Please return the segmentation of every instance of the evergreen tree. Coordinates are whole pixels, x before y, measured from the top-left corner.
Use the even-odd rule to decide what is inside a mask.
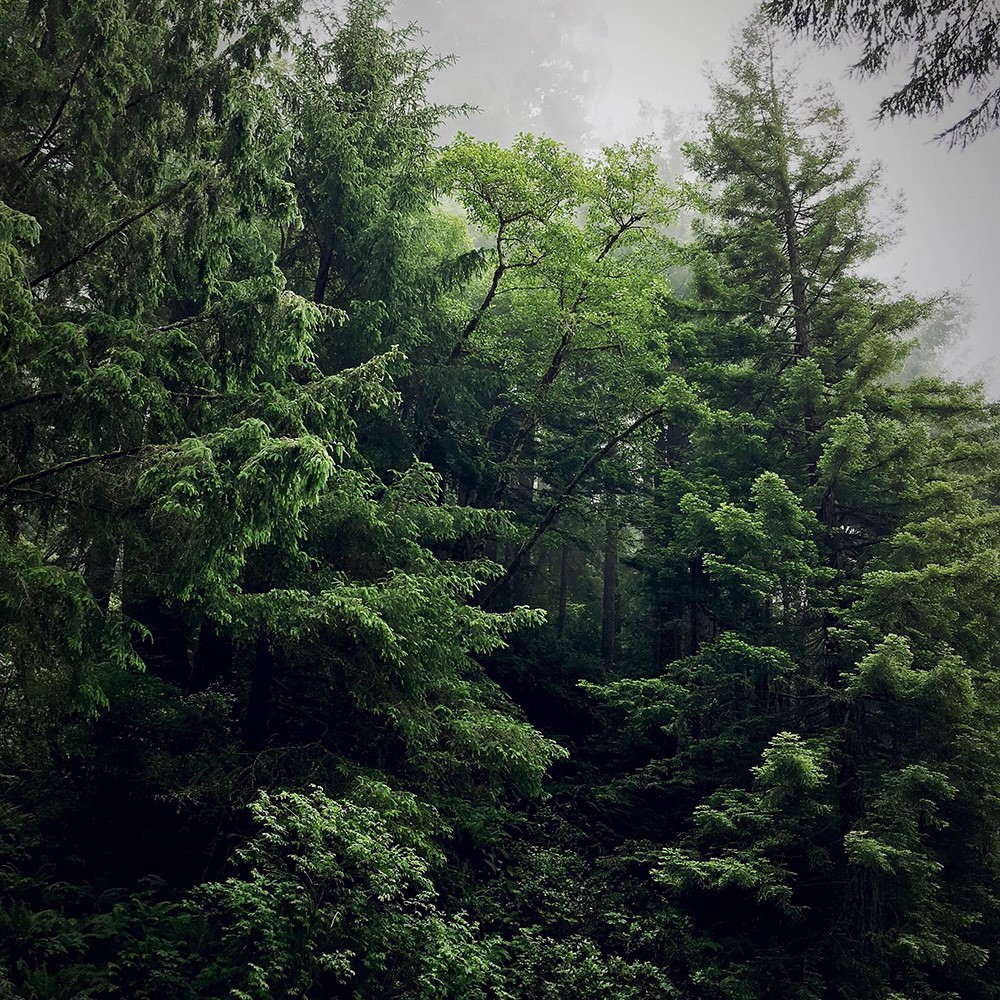
[[[435,60],[378,0],[354,0],[335,15],[264,0],[122,5],[67,2],[10,4],[0,15],[0,500],[0,997],[285,997],[878,998],[994,998],[998,988],[998,589],[1000,424],[977,390],[928,375],[910,341],[927,333],[935,304],[893,295],[862,270],[888,236],[874,219],[879,179],[856,163],[838,106],[826,90],[802,98],[763,21],[750,22],[720,79],[704,137],[687,150],[701,185],[664,188],[654,148],[644,141],[582,158],[549,139],[521,135],[509,149],[465,137],[434,150],[444,109],[425,100]],[[670,238],[679,206],[701,208],[689,246]]]
[[[913,53],[907,81],[880,103],[878,118],[940,113],[965,88],[977,103],[936,137],[963,146],[996,127],[1000,119],[1000,88],[992,86],[1000,63],[997,35],[1000,23],[995,5],[979,0],[953,0],[941,3],[858,0],[834,0],[820,4],[812,0],[767,0],[762,9],[777,22],[785,23],[796,33],[807,33],[822,43],[858,38],[862,44],[861,57],[852,68],[864,76],[881,76],[900,55]]]
[[[426,912],[445,845],[465,826],[538,792],[542,773],[559,749],[526,724],[470,654],[485,655],[536,613],[488,614],[469,602],[497,571],[488,562],[441,559],[441,550],[496,526],[496,519],[442,502],[439,477],[419,462],[380,480],[358,444],[357,419],[398,401],[387,371],[400,357],[333,343],[354,332],[342,309],[296,294],[278,259],[307,219],[315,228],[337,208],[299,209],[334,197],[302,174],[298,137],[311,135],[321,108],[293,99],[308,82],[355,95],[350,126],[331,138],[332,156],[360,164],[364,192],[412,183],[418,194],[391,196],[381,222],[426,205],[427,137],[438,112],[420,105],[423,56],[376,25],[384,7],[356,4],[324,53],[336,55],[307,79],[318,49],[303,42],[287,83],[275,54],[291,43],[294,5],[202,4],[137,11],[76,4],[19,7],[6,23],[3,242],[3,432],[0,461],[4,502],[2,704],[4,716],[4,968],[13,995],[77,997],[122,989],[135,996],[229,995],[230,990],[279,989],[313,997],[335,982],[364,996],[394,987],[376,932],[317,946],[323,975],[273,965],[262,980],[254,968],[276,960],[268,935],[299,933],[236,899],[288,889],[244,869],[219,882],[251,800],[267,833],[333,824],[309,862],[321,867],[342,854],[364,828],[373,855],[357,869],[361,894],[379,868],[376,845],[387,837],[399,844],[400,906]],[[475,937],[458,917],[424,922],[408,948],[431,981],[461,981],[456,941]],[[338,298],[361,313],[379,289],[345,291],[344,276],[365,270],[378,240],[352,221],[339,263]],[[383,178],[378,148],[408,133],[417,136]],[[388,233],[387,268],[399,270],[406,239]],[[436,848],[409,848],[430,815]],[[390,835],[372,816],[399,807],[401,819]],[[380,97],[351,73],[384,72]],[[310,798],[281,798],[319,781],[325,788]],[[382,290],[403,315],[405,301],[388,286]],[[267,855],[251,836],[244,858]],[[358,180],[344,167],[342,193]],[[192,938],[229,945],[191,948]],[[289,875],[308,884],[308,866]]]
[[[916,301],[892,301],[856,268],[879,244],[868,217],[875,183],[849,159],[839,112],[824,94],[799,102],[792,76],[781,73],[767,29],[750,23],[720,84],[705,143],[691,148],[692,160],[715,187],[691,266],[702,298],[669,310],[703,332],[689,359],[713,407],[665,478],[655,524],[662,545],[645,558],[657,574],[659,597],[683,638],[661,678],[617,682],[606,690],[617,718],[642,708],[619,742],[633,742],[609,813],[664,846],[652,871],[686,943],[687,975],[696,996],[990,996],[978,969],[990,959],[979,921],[995,920],[991,847],[981,856],[983,878],[973,890],[958,839],[978,842],[991,825],[990,778],[970,775],[958,746],[967,738],[991,744],[998,731],[989,678],[980,665],[992,648],[991,627],[979,624],[973,643],[950,594],[962,588],[970,612],[995,586],[991,467],[997,428],[973,391],[926,379],[904,386],[889,378],[901,360],[903,335],[924,309]],[[955,531],[980,554],[943,553],[936,540]],[[945,902],[972,891],[978,917]],[[687,826],[662,817],[689,804]],[[625,848],[628,858],[650,856],[642,843]],[[642,806],[656,794],[662,811],[649,815]],[[649,724],[670,738],[650,739]]]

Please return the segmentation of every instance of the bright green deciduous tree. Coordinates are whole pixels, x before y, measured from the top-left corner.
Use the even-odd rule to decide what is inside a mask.
[[[611,456],[637,467],[640,441],[648,438],[664,410],[692,405],[682,381],[669,375],[665,353],[648,342],[649,320],[674,249],[665,232],[681,200],[660,182],[651,146],[610,147],[586,161],[551,141],[523,135],[509,150],[460,136],[442,155],[441,168],[452,194],[461,202],[481,237],[488,263],[480,289],[451,346],[431,409],[441,415],[437,447],[452,445],[455,450],[440,457],[455,469],[458,488],[476,503],[524,511],[533,530],[508,556],[508,576],[529,571],[535,547],[572,506],[578,489],[607,472]],[[472,372],[478,383],[467,409],[443,404],[459,394],[452,389]]]

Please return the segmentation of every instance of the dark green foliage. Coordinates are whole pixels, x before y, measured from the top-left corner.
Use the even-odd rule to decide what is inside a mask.
[[[221,950],[218,959],[204,975],[232,988],[230,995],[241,998],[392,995],[400,991],[415,997],[487,997],[502,978],[494,962],[495,942],[477,943],[476,928],[462,914],[450,916],[437,911],[432,871],[444,861],[433,841],[441,823],[431,809],[381,783],[361,781],[349,799],[332,800],[316,787],[306,793],[264,794],[251,806],[257,829],[247,846],[236,852],[241,871],[224,882],[200,886],[193,904],[216,929]]]
[[[433,135],[448,111],[424,99],[437,60],[375,0],[300,17],[295,4],[223,1],[186,4],[16,3],[3,12],[0,132],[0,998],[586,998],[984,1000],[998,996],[1000,712],[997,684],[1000,424],[975,390],[926,375],[920,354],[903,370],[914,330],[934,352],[933,303],[894,295],[860,270],[887,238],[870,221],[878,178],[855,162],[837,104],[825,91],[801,99],[762,21],[750,23],[717,87],[705,137],[687,150],[701,183],[666,189],[649,143],[610,147],[585,159],[548,139],[522,135],[507,149],[461,135],[438,151]],[[693,238],[681,247],[668,233],[680,207],[698,207]]]
[[[907,81],[880,103],[879,118],[940,113],[963,91],[967,90],[975,101],[970,109],[937,136],[961,147],[1000,124],[1000,88],[992,87],[1000,61],[1000,47],[997,40],[1000,22],[996,6],[986,0],[948,0],[941,2],[898,0],[877,3],[872,0],[768,0],[762,6],[767,15],[788,25],[795,33],[804,33],[826,43],[847,39],[861,42],[861,57],[852,68],[863,76],[882,76],[901,56],[912,58]]]
[[[993,475],[996,424],[971,391],[925,379],[903,385],[886,379],[901,361],[900,335],[925,312],[916,301],[894,301],[854,269],[877,245],[865,217],[875,187],[847,157],[838,112],[822,95],[797,105],[792,79],[781,75],[766,28],[750,24],[717,91],[706,142],[691,149],[694,164],[715,184],[691,261],[699,299],[668,306],[705,335],[706,347],[689,355],[692,373],[704,381],[713,410],[675,450],[649,515],[652,551],[643,557],[664,630],[654,647],[667,661],[661,677],[617,681],[602,690],[620,730],[601,755],[616,755],[620,771],[606,793],[609,818],[623,834],[622,855],[635,856],[627,830],[638,818],[665,902],[682,920],[683,956],[675,982],[688,981],[694,997],[990,996],[982,929],[997,920],[996,853],[981,838],[992,811],[991,778],[965,769],[964,740],[993,742],[998,722],[982,658],[995,656],[994,630],[978,609],[994,590]],[[962,837],[983,845],[973,891]],[[977,899],[975,919],[949,901],[971,891]],[[955,542],[975,547],[956,560]]]
[[[407,35],[382,31],[380,6],[354,4],[329,44],[302,43],[287,77],[275,55],[291,42],[295,8],[197,4],[136,12],[52,5],[46,12],[24,9],[5,68],[9,106],[3,217],[3,761],[11,809],[3,866],[10,873],[6,969],[13,995],[86,996],[117,989],[131,995],[226,995],[273,987],[299,996],[327,990],[295,957],[287,966],[264,948],[261,981],[208,963],[212,948],[200,914],[210,900],[232,899],[239,878],[223,879],[247,806],[256,800],[265,836],[339,814],[347,824],[334,853],[366,830],[375,853],[357,869],[358,893],[382,892],[369,878],[396,879],[380,816],[398,805],[399,889],[386,892],[388,921],[395,905],[413,905],[423,995],[467,995],[488,967],[451,899],[442,917],[425,921],[442,847],[425,846],[412,856],[406,841],[433,814],[433,839],[445,844],[463,808],[502,809],[505,801],[537,795],[546,765],[560,749],[523,721],[474,658],[503,645],[504,635],[540,617],[526,608],[506,615],[487,614],[469,598],[499,572],[486,560],[451,561],[440,549],[503,524],[503,518],[464,510],[442,498],[440,479],[428,466],[410,466],[380,480],[359,448],[356,421],[398,400],[387,371],[401,356],[355,350],[353,324],[377,292],[403,311],[388,271],[409,276],[409,229],[384,229],[401,212],[427,212],[430,138],[437,112],[421,107],[422,54],[406,48]],[[377,233],[350,226],[339,267],[357,272],[381,252],[387,271],[372,272],[368,291],[339,289],[352,316],[291,291],[298,280],[279,269],[280,244],[318,223],[310,203],[342,211],[301,167],[310,116],[323,109],[316,87],[330,86],[327,121],[344,126],[337,91],[357,121],[326,139],[346,192],[358,172],[357,215],[370,198],[387,198]],[[357,966],[317,959],[360,996],[396,988],[384,944],[410,931],[391,928]],[[376,806],[318,792],[315,807],[289,790],[317,782],[345,797],[360,781],[379,792]],[[236,942],[248,919],[265,932],[265,909],[239,918],[220,940]],[[375,102],[365,72],[378,71],[384,94]],[[356,937],[329,945],[323,956],[357,947]],[[376,127],[397,129],[368,144]]]

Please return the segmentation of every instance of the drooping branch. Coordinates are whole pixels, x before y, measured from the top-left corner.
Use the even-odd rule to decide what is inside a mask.
[[[1000,19],[996,4],[982,0],[951,0],[933,3],[890,0],[768,0],[761,6],[765,16],[777,23],[785,23],[794,35],[807,35],[823,46],[845,40],[859,44],[859,57],[849,69],[863,79],[883,76],[896,61],[909,62],[908,76],[880,101],[875,117],[879,120],[940,114],[963,89],[976,96],[987,90],[1000,68],[1000,47],[997,42]],[[934,137],[950,146],[964,147],[1000,124],[1000,90],[992,88],[978,106]]]
[[[22,157],[19,163],[23,170],[27,171],[35,157],[39,154],[57,129],[91,51],[91,44],[82,55],[68,82],[67,87],[48,126],[44,129],[36,143],[29,152]]]
[[[33,288],[55,276],[91,254],[130,226],[171,201],[193,183],[194,177],[189,177],[186,181],[173,187],[161,197],[148,205],[118,221],[110,230],[95,240],[87,244],[71,257],[33,279],[29,284]]]
[[[48,401],[60,398],[65,395],[63,391],[53,391],[36,394],[29,397],[23,397],[6,401],[0,404],[0,414],[20,407]]]
[[[460,334],[447,359],[447,364],[453,364],[462,352],[469,339],[475,331],[497,294],[501,280],[507,268],[502,247],[504,224],[501,221],[496,240],[497,265],[494,270],[490,285],[484,298],[467,322]]]

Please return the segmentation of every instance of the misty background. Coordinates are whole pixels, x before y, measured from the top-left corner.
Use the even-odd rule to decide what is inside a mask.
[[[755,0],[714,0],[696,10],[688,3],[654,0],[396,0],[394,19],[400,23],[416,22],[425,31],[421,42],[434,53],[455,55],[456,63],[439,71],[429,91],[436,103],[476,105],[479,113],[448,123],[443,141],[460,129],[482,139],[508,143],[522,130],[549,135],[582,152],[652,134],[663,144],[667,158],[677,157],[679,144],[696,134],[701,114],[711,104],[706,66],[722,71],[737,24],[756,10]],[[893,78],[860,82],[847,73],[853,54],[849,47],[822,51],[804,41],[788,44],[788,60],[800,60],[803,86],[830,81],[848,116],[862,162],[883,164],[882,181],[891,198],[903,193],[906,208],[898,241],[865,269],[876,277],[922,296],[961,290],[971,304],[951,317],[965,333],[938,361],[947,374],[967,380],[983,379],[990,398],[1000,398],[1000,368],[993,356],[999,352],[1000,278],[996,267],[1000,211],[995,170],[1000,163],[1000,132],[990,133],[965,150],[949,150],[931,138],[963,110],[961,103],[947,110],[939,123],[929,118],[871,123],[880,98],[889,92]]]

